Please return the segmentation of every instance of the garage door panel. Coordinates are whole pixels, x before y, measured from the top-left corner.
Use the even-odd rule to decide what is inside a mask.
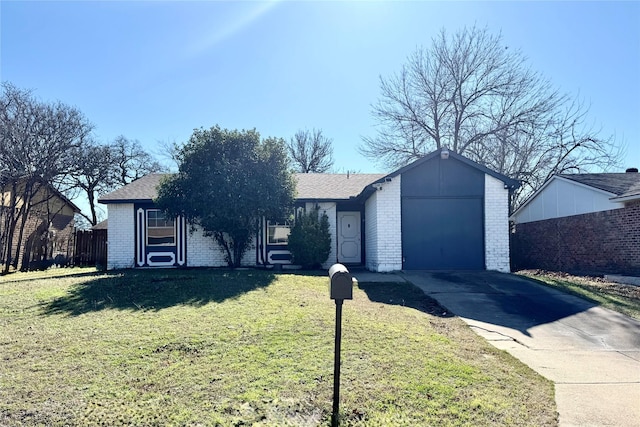
[[[404,269],[443,270],[447,269],[474,270],[484,269],[483,218],[482,198],[402,198],[402,230]]]

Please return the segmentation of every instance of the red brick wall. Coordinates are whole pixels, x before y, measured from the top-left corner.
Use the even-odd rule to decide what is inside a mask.
[[[532,268],[582,273],[614,273],[634,275],[640,275],[640,201],[635,201],[620,209],[526,223],[516,225],[515,231],[512,235],[511,249],[513,270]]]

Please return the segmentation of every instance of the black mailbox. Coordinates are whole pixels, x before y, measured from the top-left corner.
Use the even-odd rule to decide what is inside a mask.
[[[340,264],[334,264],[329,268],[330,288],[330,299],[353,299],[353,283],[352,276],[344,265]]]

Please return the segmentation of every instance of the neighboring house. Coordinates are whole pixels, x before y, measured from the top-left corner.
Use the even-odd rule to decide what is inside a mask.
[[[37,181],[34,185],[36,190],[31,202],[31,207],[24,223],[20,217],[14,231],[10,250],[7,254],[9,237],[7,233],[7,223],[11,215],[15,216],[24,206],[23,194],[25,186],[23,182],[18,182],[15,186],[7,184],[2,193],[0,223],[2,250],[0,256],[2,263],[9,257],[16,268],[21,270],[42,268],[46,268],[54,263],[65,264],[69,261],[73,254],[74,215],[80,212],[79,208],[65,196],[47,183]],[[15,199],[15,209],[11,210],[13,196]],[[20,254],[15,260],[16,251]],[[20,243],[20,251],[16,250]]]
[[[607,273],[640,274],[640,175],[636,169],[630,169],[625,173],[566,174],[553,176],[519,208],[510,216],[515,225],[512,248],[514,268],[535,268],[596,274]]]
[[[509,270],[509,244],[508,217],[509,193],[518,183],[448,150],[438,150],[390,174],[296,174],[297,190],[296,209],[310,209],[316,207],[328,215],[332,241],[331,252],[325,266],[338,262],[350,265],[362,265],[373,271],[416,270]],[[162,175],[151,174],[102,197],[99,202],[108,205],[108,268],[180,266],[225,266],[223,254],[211,238],[203,237],[201,231],[190,232],[190,227],[183,219],[167,220],[153,204]],[[290,254],[286,247],[290,224],[280,224],[264,219],[262,230],[243,260],[246,265],[290,264]]]

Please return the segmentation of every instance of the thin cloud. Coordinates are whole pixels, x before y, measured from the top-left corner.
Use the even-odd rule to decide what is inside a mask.
[[[214,28],[207,34],[202,37],[188,49],[188,56],[196,56],[214,47],[225,40],[240,32],[279,4],[280,0],[255,3],[243,3],[252,6],[246,12],[221,26]]]

